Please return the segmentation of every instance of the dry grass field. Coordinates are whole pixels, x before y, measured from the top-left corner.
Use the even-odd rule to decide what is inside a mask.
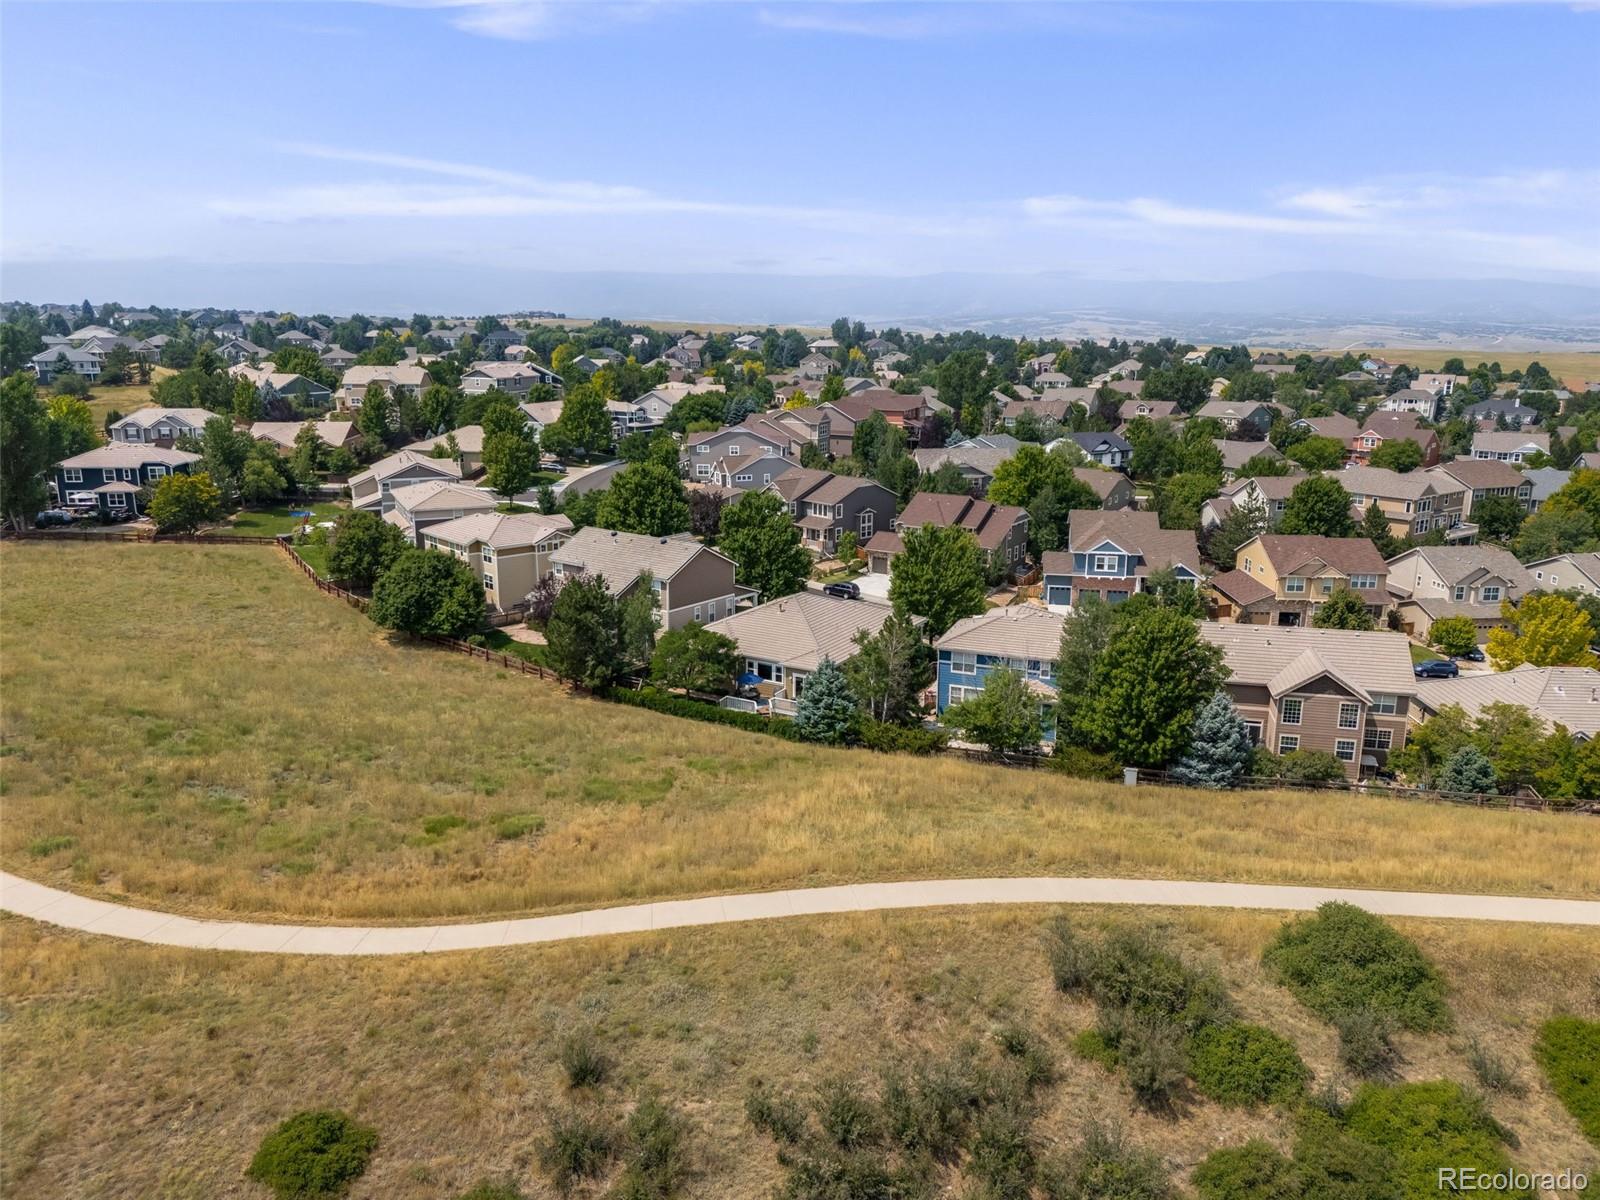
[[[341,1107],[379,1130],[380,1148],[351,1200],[452,1200],[481,1178],[510,1179],[530,1198],[557,1195],[535,1158],[549,1111],[570,1101],[556,1055],[567,1033],[593,1027],[615,1074],[586,1105],[617,1113],[644,1089],[660,1092],[689,1117],[692,1178],[680,1194],[698,1200],[743,1200],[772,1194],[780,1173],[773,1146],[745,1121],[743,1102],[758,1079],[808,1095],[824,1079],[859,1080],[870,1094],[884,1068],[946,1058],[962,1043],[987,1043],[1001,1024],[1017,1021],[1043,1038],[1059,1071],[1035,1127],[1051,1158],[1072,1146],[1090,1120],[1117,1124],[1134,1143],[1158,1151],[1179,1181],[1211,1150],[1259,1136],[1285,1146],[1292,1122],[1283,1110],[1224,1108],[1197,1097],[1167,1117],[1135,1107],[1125,1079],[1070,1054],[1072,1035],[1095,1024],[1091,1005],[1052,992],[1040,941],[1043,909],[857,915],[614,938],[557,946],[403,959],[337,961],[160,950],[59,933],[11,917],[0,922],[3,1157],[0,1192],[15,1196],[189,1200],[265,1196],[242,1175],[259,1138],[288,1114],[313,1106]],[[1527,1096],[1491,1094],[1490,1109],[1519,1139],[1511,1159],[1525,1168],[1600,1167],[1600,1156],[1551,1093],[1530,1056],[1537,1024],[1559,1010],[1593,1017],[1599,1010],[1596,934],[1570,929],[1397,921],[1442,968],[1457,1022],[1452,1033],[1401,1036],[1403,1079],[1474,1081],[1466,1050],[1474,1039],[1511,1065]],[[1219,969],[1245,1016],[1290,1038],[1314,1073],[1311,1089],[1350,1092],[1332,1028],[1262,976],[1258,955],[1280,920],[1266,914],[1143,911],[1135,919],[1163,931],[1188,959]],[[1089,932],[1127,915],[1075,908],[1072,923]],[[976,1196],[955,1170],[943,1195]]]
[[[1372,356],[1386,359],[1391,362],[1403,362],[1425,371],[1435,371],[1449,358],[1460,357],[1469,369],[1482,362],[1499,362],[1503,370],[1524,369],[1533,361],[1539,362],[1556,377],[1574,386],[1584,381],[1600,381],[1600,351],[1503,351],[1492,348],[1456,349],[1388,347],[1378,348],[1363,348],[1351,352],[1359,356]]]
[[[8,870],[91,894],[186,911],[314,920],[414,920],[544,911],[696,894],[883,879],[1042,874],[1192,878],[1594,897],[1600,894],[1600,834],[1589,819],[1453,808],[1339,794],[1223,794],[1114,786],[965,763],[816,748],[570,696],[552,685],[390,639],[354,610],[318,593],[284,557],[269,548],[28,543],[0,545],[0,781],[5,789],[0,858]]]
[[[98,424],[103,422],[108,413],[115,411],[125,415],[153,404],[150,384],[129,384],[112,386],[95,386],[87,400]],[[174,373],[172,368],[152,367],[152,384]]]

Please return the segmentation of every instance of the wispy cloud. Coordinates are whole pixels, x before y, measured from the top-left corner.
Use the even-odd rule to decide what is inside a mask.
[[[493,39],[517,41],[535,41],[603,32],[622,24],[639,23],[680,4],[666,0],[462,0],[364,0],[392,7],[442,10],[451,26],[463,32]]]

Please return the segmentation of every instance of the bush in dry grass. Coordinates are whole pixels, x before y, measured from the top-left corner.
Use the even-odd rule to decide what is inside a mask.
[[[1044,1195],[1050,1200],[1165,1200],[1174,1195],[1169,1175],[1159,1156],[1129,1144],[1119,1132],[1092,1125],[1078,1148],[1062,1162],[1047,1167],[1042,1178]]]
[[[1028,1029],[1015,1024],[1007,1024],[995,1032],[996,1041],[1017,1067],[1022,1084],[1028,1092],[1053,1082],[1055,1075],[1055,1064],[1045,1043]]]
[[[975,1063],[963,1057],[945,1063],[921,1063],[909,1077],[897,1072],[885,1078],[879,1095],[885,1131],[907,1153],[926,1156],[938,1162],[949,1162],[959,1154],[974,1116],[985,1102],[985,1082],[979,1078]]]
[[[618,1138],[615,1128],[601,1117],[578,1109],[564,1109],[552,1114],[544,1137],[538,1148],[538,1160],[559,1190],[566,1192],[579,1180],[597,1177],[611,1164],[618,1150]]]
[[[1052,977],[1056,989],[1063,992],[1075,992],[1087,987],[1094,967],[1095,947],[1081,939],[1065,916],[1057,916],[1046,928],[1044,940]]]
[[[563,1041],[559,1050],[560,1063],[571,1088],[598,1086],[608,1077],[612,1065],[602,1051],[597,1037],[593,1030],[582,1029],[569,1034]]]
[[[1231,1023],[1203,1028],[1190,1041],[1190,1074],[1202,1093],[1224,1104],[1246,1106],[1264,1103],[1290,1103],[1302,1096],[1310,1073],[1291,1042],[1266,1028],[1244,1023]]]
[[[1302,1193],[1299,1174],[1291,1160],[1267,1142],[1257,1139],[1236,1147],[1228,1147],[1214,1151],[1196,1167],[1191,1178],[1199,1200],[1301,1200]]]
[[[326,1110],[303,1111],[287,1119],[264,1138],[246,1173],[248,1177],[268,1186],[283,1200],[341,1195],[365,1170],[378,1142],[377,1131],[359,1124],[341,1112]]]
[[[1317,1108],[1303,1108],[1297,1123],[1293,1159],[1303,1196],[1317,1200],[1400,1200],[1401,1188],[1395,1175],[1396,1165],[1387,1150],[1366,1144],[1347,1133],[1335,1117]]]
[[[1469,1063],[1478,1081],[1486,1090],[1505,1093],[1512,1096],[1520,1097],[1526,1094],[1526,1088],[1521,1082],[1512,1066],[1474,1038],[1469,1041],[1466,1052]]]
[[[818,1093],[816,1104],[816,1115],[824,1134],[833,1145],[844,1150],[856,1149],[875,1141],[879,1133],[876,1109],[855,1083],[844,1079],[833,1079],[823,1084]]]
[[[1189,1069],[1186,1040],[1181,1030],[1171,1023],[1124,1010],[1110,1028],[1101,1027],[1107,1042],[1114,1047],[1117,1058],[1136,1100],[1145,1107],[1154,1110],[1169,1109],[1174,1105]]]
[[[1028,1200],[1037,1169],[1031,1114],[1010,1103],[986,1107],[978,1116],[975,1135],[966,1165],[966,1172],[982,1183],[986,1200]]]
[[[1211,971],[1190,967],[1141,928],[1118,928],[1109,935],[1096,954],[1088,990],[1102,1007],[1126,1010],[1156,1022],[1172,1024],[1187,1036],[1209,1025],[1232,1020],[1233,1008],[1221,980]]]
[[[1342,1063],[1355,1074],[1367,1078],[1393,1075],[1399,1063],[1399,1054],[1391,1040],[1393,1027],[1388,1015],[1369,1009],[1360,1009],[1339,1014],[1332,1020],[1339,1035],[1339,1056]]]
[[[1263,964],[1310,1009],[1331,1021],[1351,1012],[1370,1010],[1391,1017],[1400,1027],[1415,1031],[1434,1031],[1449,1028],[1450,1020],[1444,981],[1416,944],[1376,916],[1348,903],[1330,902],[1320,906],[1315,915],[1284,924],[1263,954]]]
[[[486,1182],[479,1184],[459,1197],[458,1200],[525,1200],[523,1193],[510,1184],[495,1184]]]
[[[1388,1152],[1394,1160],[1393,1177],[1400,1181],[1405,1200],[1434,1200],[1440,1193],[1438,1170],[1442,1167],[1474,1168],[1488,1176],[1511,1169],[1512,1163],[1504,1148],[1511,1136],[1487,1111],[1481,1099],[1451,1080],[1385,1086],[1366,1084],[1357,1093],[1345,1114],[1345,1126],[1353,1138]],[[1480,1186],[1478,1193],[1504,1200],[1532,1200],[1533,1193],[1524,1189],[1493,1189]]]
[[[764,1084],[757,1084],[747,1096],[745,1104],[746,1117],[752,1126],[782,1144],[794,1144],[800,1141],[805,1132],[805,1113],[791,1095],[772,1093]]]
[[[1555,1017],[1541,1026],[1534,1048],[1535,1056],[1555,1092],[1590,1140],[1600,1146],[1600,1022],[1588,1021],[1568,1015]]]
[[[687,1126],[682,1117],[668,1104],[656,1097],[648,1096],[641,1099],[626,1123],[624,1156],[626,1165],[613,1195],[615,1200],[663,1200],[675,1194],[688,1172],[686,1142]]]

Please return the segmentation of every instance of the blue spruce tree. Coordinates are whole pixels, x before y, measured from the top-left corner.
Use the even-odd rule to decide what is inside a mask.
[[[1438,780],[1438,786],[1442,791],[1468,793],[1492,793],[1496,791],[1497,783],[1496,773],[1491,762],[1477,746],[1469,744],[1458,748],[1446,762]]]
[[[1252,757],[1252,746],[1247,728],[1225,692],[1218,691],[1197,711],[1191,734],[1190,748],[1172,769],[1173,779],[1186,785],[1219,789],[1233,786],[1247,771]]]
[[[840,667],[830,659],[825,658],[814,672],[806,678],[794,721],[795,727],[801,738],[808,741],[839,744],[848,738],[857,720],[858,704]]]

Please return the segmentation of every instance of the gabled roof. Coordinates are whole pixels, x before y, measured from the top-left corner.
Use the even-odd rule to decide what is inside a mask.
[[[1427,688],[1419,690],[1419,699],[1431,713],[1448,704],[1458,704],[1474,717],[1492,703],[1518,704],[1552,725],[1559,723],[1575,735],[1591,739],[1600,734],[1600,671],[1585,667],[1537,667],[1526,664],[1507,672],[1462,675],[1453,679],[1431,681]]]
[[[129,468],[155,463],[173,466],[192,464],[200,460],[200,454],[137,443],[115,442],[62,460],[57,466],[72,468],[95,468],[106,467]]]
[[[1315,649],[1309,647],[1283,667],[1266,683],[1269,693],[1275,698],[1292,692],[1318,678],[1326,676],[1332,679],[1361,700],[1371,704],[1371,695]]]
[[[1335,479],[1353,496],[1379,497],[1387,499],[1418,500],[1430,494],[1450,493],[1462,491],[1462,486],[1447,479],[1421,471],[1402,473],[1385,468],[1366,466],[1351,466],[1329,476]]]
[[[1432,429],[1424,429],[1420,424],[1420,419],[1415,413],[1377,410],[1361,426],[1360,433],[1373,435],[1384,440],[1411,440],[1424,448],[1430,440],[1437,441],[1437,436]]]
[[[1050,662],[1058,660],[1064,620],[1064,616],[1034,605],[1013,605],[988,609],[983,613],[957,621],[946,634],[935,640],[935,648]]]
[[[1068,549],[1064,552],[1048,552],[1042,556],[1043,574],[1073,575],[1072,553],[1085,553],[1106,542],[1111,542],[1143,560],[1134,568],[1134,576],[1143,576],[1170,566],[1183,565],[1198,576],[1202,573],[1195,533],[1189,530],[1165,530],[1160,527],[1158,516],[1155,512],[1125,509],[1116,511],[1074,510],[1069,515]]]
[[[983,550],[992,551],[1004,544],[1008,536],[1019,521],[1026,523],[1028,514],[1021,507],[995,505],[988,501],[962,495],[923,492],[916,495],[896,519],[896,524],[902,528],[915,529],[927,524],[944,527],[961,527],[973,533]]]
[[[572,529],[571,519],[559,514],[507,514],[495,512],[482,512],[469,514],[430,526],[426,530],[427,535],[463,546],[481,542],[497,550],[537,545],[555,534]]]
[[[1291,574],[1309,562],[1319,561],[1347,576],[1355,574],[1387,574],[1388,566],[1372,541],[1366,538],[1335,538],[1318,535],[1290,535],[1266,533],[1257,539],[1270,564],[1279,575]]]
[[[441,479],[416,483],[393,489],[389,495],[396,507],[411,512],[428,512],[461,508],[488,512],[498,506],[498,499],[494,494],[450,480]]]
[[[1074,477],[1094,491],[1102,502],[1109,498],[1118,485],[1126,482],[1126,477],[1119,473],[1109,470],[1095,467],[1081,466],[1073,468]]]
[[[1343,443],[1349,443],[1360,431],[1360,426],[1354,419],[1342,414],[1335,413],[1330,415],[1310,418],[1303,417],[1292,422],[1292,426],[1309,428],[1315,436],[1331,437]]]
[[[1514,491],[1525,482],[1523,474],[1504,461],[1489,459],[1459,458],[1428,469],[1428,473],[1447,476],[1456,483],[1471,489],[1484,489],[1509,487]]]
[[[1448,587],[1490,576],[1501,578],[1519,592],[1528,592],[1536,586],[1532,576],[1510,551],[1497,547],[1478,544],[1472,545],[1421,546],[1397,556],[1390,561],[1391,568],[1403,560],[1414,556],[1426,562]]]
[[[1201,418],[1206,418],[1243,420],[1252,417],[1256,412],[1266,409],[1266,405],[1256,402],[1241,403],[1223,399],[1209,400],[1199,408],[1195,415]]]
[[[1275,596],[1273,590],[1242,570],[1234,569],[1212,577],[1208,582],[1212,589],[1241,606],[1245,606]]]
[[[1543,569],[1553,566],[1566,565],[1579,572],[1593,584],[1600,586],[1600,552],[1587,552],[1560,555],[1526,564],[1530,571]],[[1536,586],[1540,582],[1536,578]],[[1560,586],[1558,580],[1556,586]]]
[[[1270,459],[1281,460],[1283,456],[1268,442],[1253,442],[1222,439],[1211,439],[1221,455],[1223,468],[1236,471],[1258,455],[1263,455]]]
[[[439,447],[446,445],[450,437],[454,437],[458,449],[463,453],[481,453],[483,449],[484,431],[482,425],[466,425],[444,434],[422,439],[408,444],[405,449],[421,453],[429,453]]]
[[[283,422],[259,421],[252,424],[249,431],[253,439],[269,441],[286,448],[293,448],[300,431],[308,425],[315,429],[320,439],[330,447],[342,447],[354,437],[355,427],[353,422],[343,421],[312,421]]]
[[[1223,649],[1232,684],[1287,688],[1301,686],[1311,678],[1306,674],[1312,667],[1311,655],[1346,688],[1359,688],[1367,694],[1416,695],[1419,689],[1413,673],[1408,641],[1404,634],[1207,622],[1198,624],[1201,637]]]
[[[810,503],[827,504],[839,503],[862,488],[873,488],[888,494],[888,490],[871,480],[859,477],[837,475],[832,472],[797,467],[775,480],[770,486],[788,502],[803,501]]]
[[[133,426],[146,429],[174,420],[202,429],[207,422],[221,414],[202,408],[169,408],[151,407],[137,410],[113,423],[111,429]]]
[[[647,570],[657,580],[668,581],[697,556],[707,553],[733,565],[731,559],[687,536],[654,537],[626,532],[613,531],[590,526],[580,530],[552,555],[552,561],[604,577],[610,594],[621,595]]]
[[[1472,451],[1483,450],[1497,452],[1511,452],[1533,447],[1548,453],[1549,449],[1549,434],[1524,430],[1497,431],[1493,430],[1476,432],[1472,442]]]
[[[358,482],[381,481],[409,468],[424,467],[441,476],[456,479],[461,478],[461,469],[453,460],[432,458],[412,450],[401,450],[376,462],[349,480],[352,487]]]
[[[825,657],[841,664],[858,652],[854,639],[860,631],[874,637],[893,613],[889,606],[861,600],[848,600],[809,590],[776,599],[708,624],[706,628],[734,639],[742,656],[780,663],[792,668],[809,671],[817,668]]]

